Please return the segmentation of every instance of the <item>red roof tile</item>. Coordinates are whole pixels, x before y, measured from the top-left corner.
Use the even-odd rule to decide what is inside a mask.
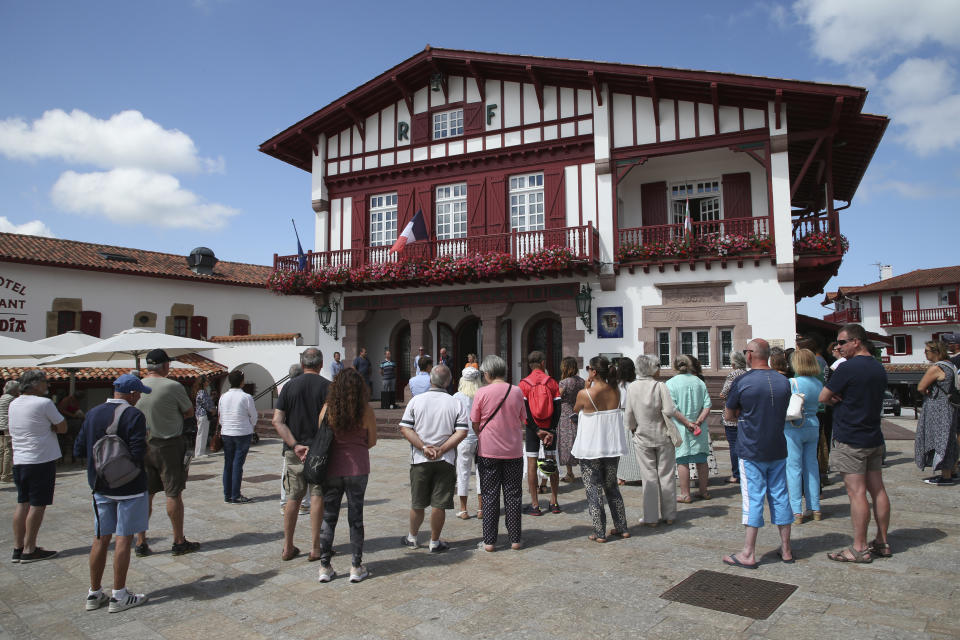
[[[301,337],[301,333],[285,333],[283,334],[259,334],[228,336],[217,336],[211,337],[208,341],[216,343],[249,342],[258,341],[285,341],[297,339]]]
[[[76,368],[42,367],[49,381],[62,381],[69,380],[73,374],[77,380],[88,381],[112,381],[121,375],[130,372],[132,368],[106,368],[94,367]],[[198,375],[205,375],[211,377],[224,375],[228,372],[225,366],[197,354],[188,354],[174,359],[190,366],[190,368],[171,368],[167,377],[182,381],[195,379]],[[0,379],[7,380],[15,380],[20,378],[25,372],[38,367],[1,367],[0,372]],[[141,368],[140,373],[141,377],[146,374],[146,369]]]
[[[189,269],[186,255],[169,254],[130,248],[35,236],[7,233],[0,233],[0,262],[13,262],[156,277],[208,282],[230,285],[264,287],[272,271],[272,267],[223,261],[217,262],[212,275],[197,274]]]
[[[900,289],[960,284],[960,265],[936,268],[915,270],[904,274],[861,286],[847,287],[841,287],[839,292],[845,295],[859,294]]]

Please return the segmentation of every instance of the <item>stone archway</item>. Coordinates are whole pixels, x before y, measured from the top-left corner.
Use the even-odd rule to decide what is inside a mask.
[[[269,371],[260,364],[248,362],[237,366],[233,370],[241,370],[244,374],[244,385],[245,389],[250,389],[248,385],[252,385],[251,395],[255,395],[274,385],[275,381]],[[276,389],[271,393],[265,395],[256,401],[256,407],[258,411],[268,411],[273,408],[275,399],[277,395]],[[221,394],[229,389],[229,383],[225,375],[222,381],[221,386]]]
[[[527,321],[521,334],[522,346],[521,359],[521,377],[525,376],[528,372],[526,363],[528,354],[535,350],[543,351],[546,356],[546,365],[547,371],[553,378],[558,378],[560,369],[560,362],[564,356],[563,329],[561,319],[557,314],[550,311],[544,311],[534,315]]]

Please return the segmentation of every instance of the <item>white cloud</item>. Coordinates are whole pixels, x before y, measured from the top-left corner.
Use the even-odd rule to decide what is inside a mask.
[[[221,229],[230,217],[239,213],[238,209],[215,203],[206,203],[194,193],[181,187],[180,182],[174,176],[138,169],[115,169],[107,172],[79,173],[70,170],[62,174],[52,188],[51,197],[55,205],[66,211],[93,216],[102,216],[114,222],[124,224],[141,224],[170,228]]]
[[[921,155],[944,149],[950,149],[960,144],[960,129],[955,125],[960,119],[960,97],[956,85],[956,72],[947,60],[939,59],[909,58],[901,63],[885,80],[882,87],[884,101],[893,113],[893,122],[897,132],[896,138],[906,146]]]
[[[819,57],[843,64],[864,63],[863,56],[872,57],[877,62],[906,54],[924,44],[937,44],[948,47],[960,47],[960,14],[955,0],[916,0],[910,3],[899,0],[799,0],[792,6],[799,19],[811,29],[814,53]]]
[[[18,225],[13,223],[6,216],[0,216],[0,232],[28,235],[47,237],[51,238],[55,237],[50,228],[43,222],[39,220],[34,220]]]
[[[178,130],[165,129],[136,110],[122,111],[105,120],[96,118],[81,110],[74,110],[68,113],[60,109],[45,111],[42,117],[30,123],[21,118],[11,118],[0,121],[0,153],[14,159],[31,160],[58,158],[69,163],[91,165],[107,169],[128,167],[167,172],[223,172],[223,159],[201,158],[191,137]]]

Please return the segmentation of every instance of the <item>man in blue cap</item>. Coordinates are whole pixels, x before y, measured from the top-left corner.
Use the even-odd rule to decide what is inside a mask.
[[[92,490],[95,508],[96,530],[89,561],[90,575],[90,587],[85,605],[87,611],[97,610],[107,603],[109,613],[116,613],[143,604],[147,599],[145,595],[132,593],[126,590],[126,579],[134,534],[148,529],[149,501],[147,490],[147,478],[142,466],[147,449],[146,434],[146,420],[144,414],[134,406],[142,394],[149,394],[152,390],[133,374],[124,374],[115,380],[113,397],[88,412],[74,444],[74,456],[86,457],[88,482]],[[126,444],[130,460],[141,470],[138,475],[122,486],[110,488],[98,474],[95,465],[94,446],[116,422],[116,435]],[[113,565],[113,586],[112,597],[108,597],[101,585],[111,538],[116,535]]]

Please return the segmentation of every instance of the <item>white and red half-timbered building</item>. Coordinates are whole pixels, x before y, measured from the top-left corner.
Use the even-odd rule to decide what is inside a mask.
[[[408,374],[411,351],[424,344],[429,354],[447,346],[459,367],[469,353],[505,355],[515,380],[525,374],[524,354],[536,347],[547,352],[555,376],[562,356],[658,354],[665,365],[677,353],[695,354],[715,380],[726,374],[730,354],[753,336],[795,341],[795,300],[820,293],[839,265],[847,242],[840,234],[839,211],[849,205],[889,120],[861,112],[867,91],[854,87],[722,73],[427,48],[262,143],[261,151],[311,173],[315,229],[313,250],[305,256],[275,256],[271,287],[283,293],[315,296],[316,305],[331,313],[321,345],[346,352],[347,361],[364,345],[374,361],[389,346]],[[390,247],[416,213],[421,211],[430,237],[391,254]]]

